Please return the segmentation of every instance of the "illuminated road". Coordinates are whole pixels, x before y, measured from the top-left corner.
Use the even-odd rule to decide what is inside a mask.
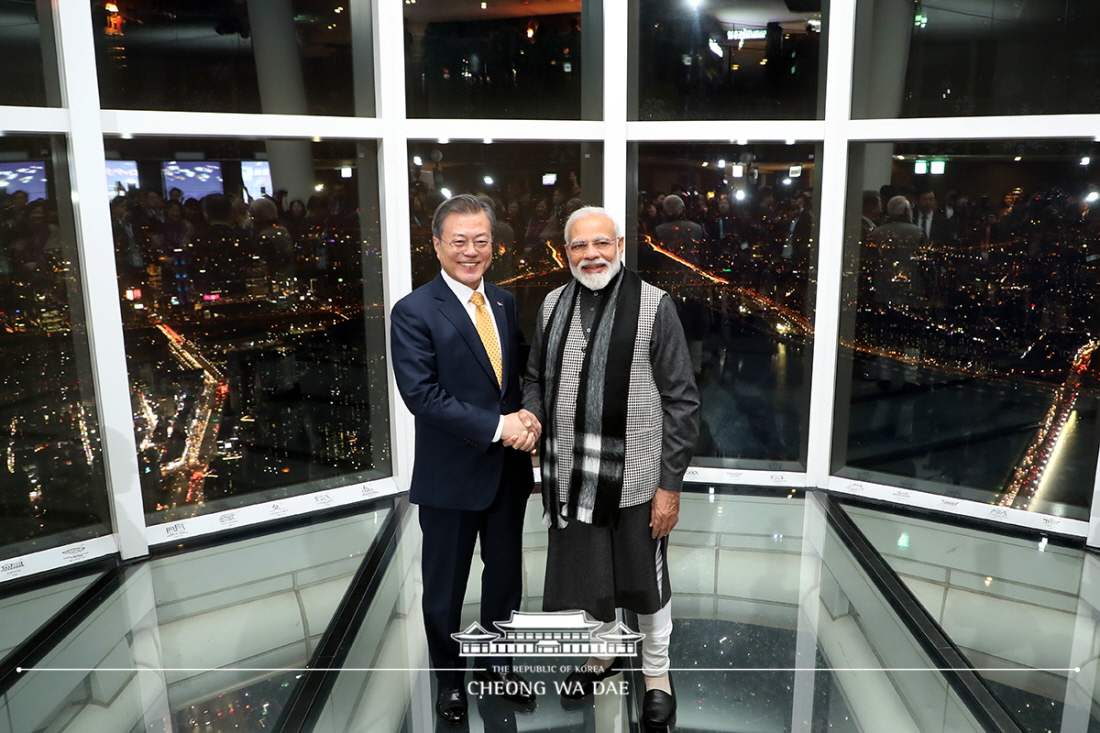
[[[203,486],[206,475],[217,451],[217,434],[222,410],[229,387],[226,379],[219,369],[201,354],[195,345],[162,322],[157,322],[156,327],[168,338],[171,354],[184,368],[201,370],[203,374],[203,388],[188,427],[184,449],[179,457],[162,465],[160,469],[173,504],[203,502]]]

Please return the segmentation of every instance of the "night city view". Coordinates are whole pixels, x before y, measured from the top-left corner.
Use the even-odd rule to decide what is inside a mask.
[[[48,535],[75,541],[110,532],[99,431],[87,344],[83,327],[83,306],[70,208],[59,209],[53,187],[55,182],[53,154],[63,148],[63,141],[52,137],[5,136],[0,144],[0,272],[0,340],[5,366],[0,372],[3,394],[0,403],[0,534],[4,558],[30,552]]]
[[[317,146],[320,168],[307,199],[276,197],[270,174],[249,192],[243,174],[256,160],[164,166],[180,147],[163,141],[108,141],[113,154],[130,160],[107,169],[136,171],[142,185],[108,181],[115,195],[110,202],[142,493],[151,522],[164,521],[388,475],[390,458],[377,206],[359,204],[355,144]],[[2,462],[4,518],[0,526],[6,554],[26,552],[36,538],[49,535],[73,541],[107,531],[106,490],[86,345],[81,345],[81,304],[68,212],[58,212],[51,164],[41,160],[25,164],[0,163],[3,257],[0,261],[0,337],[5,343]],[[263,145],[212,143],[217,153],[263,159]],[[28,158],[49,154],[48,141],[5,138]]]
[[[376,201],[360,202],[362,169],[357,168],[357,151],[355,143],[297,144],[317,157],[307,175],[317,180],[303,200],[294,185],[279,182],[278,167],[288,165],[275,144],[270,164],[261,143],[211,143],[206,154],[227,156],[217,163],[161,164],[182,141],[116,141],[107,144],[120,159],[136,159],[138,172],[161,180],[120,193],[111,202],[142,488],[147,512],[164,521],[388,475],[389,457],[384,326]]]

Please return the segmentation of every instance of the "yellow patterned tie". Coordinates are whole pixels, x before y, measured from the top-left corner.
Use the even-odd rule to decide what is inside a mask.
[[[502,383],[502,362],[500,349],[496,334],[491,319],[492,317],[487,308],[482,293],[475,291],[469,300],[476,306],[476,327],[493,368],[498,382],[499,387]]]

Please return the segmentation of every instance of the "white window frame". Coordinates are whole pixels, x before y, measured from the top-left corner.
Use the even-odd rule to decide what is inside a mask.
[[[376,118],[112,110],[100,108],[90,3],[54,3],[54,34],[59,53],[62,108],[0,107],[3,131],[10,134],[64,134],[67,140],[90,346],[114,534],[17,558],[24,568],[0,577],[1,581],[116,552],[126,559],[147,555],[150,546],[407,490],[412,463],[413,421],[398,396],[391,372],[388,382],[393,476],[150,527],[146,525],[138,476],[120,308],[116,293],[109,211],[103,203],[104,135],[215,137],[230,136],[374,140],[378,143],[384,295],[388,307],[411,290],[410,231],[406,190],[409,140],[427,139],[525,141],[603,141],[603,204],[624,222],[629,211],[625,177],[628,145],[639,142],[792,141],[822,144],[817,284],[812,361],[807,468],[803,472],[691,467],[687,482],[819,488],[897,504],[1087,539],[1089,545],[1100,545],[1100,483],[1095,476],[1091,519],[1087,522],[1000,508],[884,484],[855,481],[831,473],[841,294],[841,271],[849,146],[852,142],[951,139],[1097,138],[1100,114],[856,120],[850,118],[856,0],[830,0],[824,120],[781,121],[629,121],[627,53],[604,53],[603,121],[407,119],[406,115],[403,33],[385,30],[403,28],[403,3],[374,1],[370,7],[374,50]],[[629,0],[603,0],[603,48],[629,48]]]

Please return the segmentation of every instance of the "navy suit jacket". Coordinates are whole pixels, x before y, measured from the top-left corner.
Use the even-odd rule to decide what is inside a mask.
[[[515,412],[523,406],[519,378],[526,365],[529,348],[519,329],[515,299],[509,292],[485,282],[486,301],[494,316],[501,343],[503,387],[499,387],[484,347],[467,312],[440,275],[400,300],[391,311],[391,347],[396,383],[405,403],[415,417],[415,453],[410,495],[411,502],[444,509],[479,510],[489,507],[498,490],[530,492],[534,483],[530,456],[492,441],[501,415]]]

